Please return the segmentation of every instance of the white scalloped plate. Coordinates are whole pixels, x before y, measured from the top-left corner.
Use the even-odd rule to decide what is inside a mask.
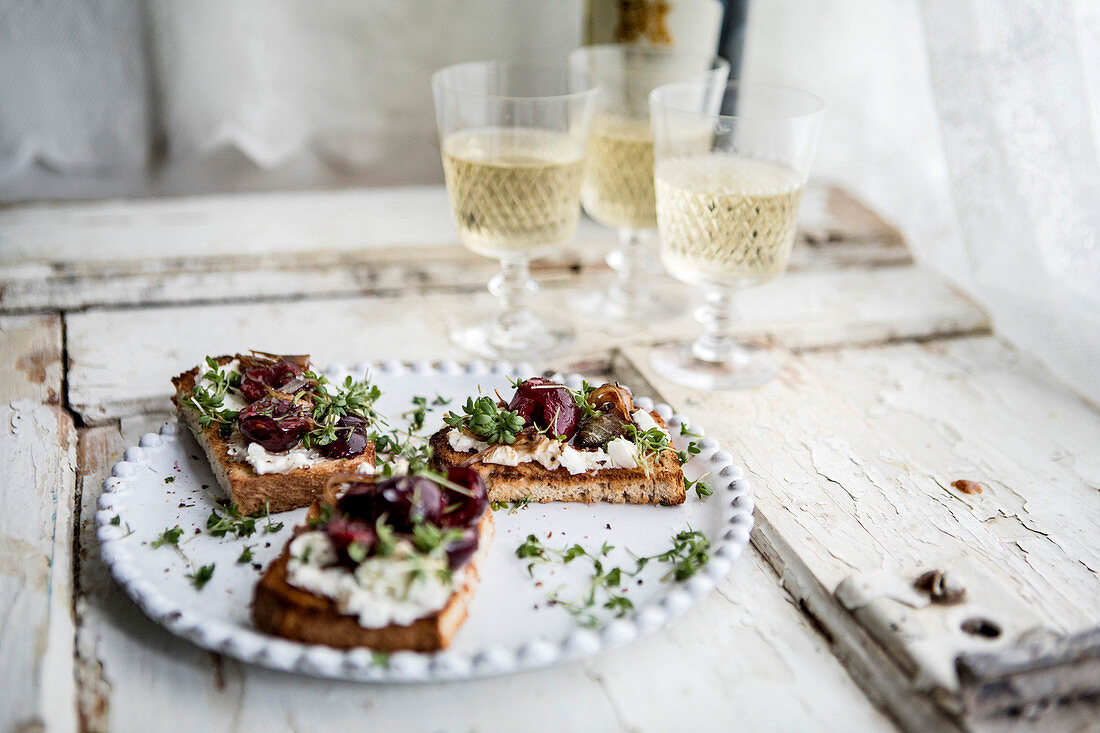
[[[253,630],[248,619],[248,606],[259,571],[250,564],[235,563],[244,545],[255,544],[254,561],[266,566],[280,551],[306,510],[276,515],[284,529],[243,539],[196,534],[216,504],[205,488],[217,485],[194,439],[169,421],[158,434],[146,434],[106,480],[95,519],[102,556],[120,585],[155,621],[199,646],[251,663],[323,677],[408,683],[483,677],[540,668],[591,655],[628,642],[669,622],[713,588],[746,547],[753,522],[753,501],[743,472],[712,438],[701,441],[702,452],[684,467],[690,479],[709,472],[713,495],[702,501],[692,491],[684,505],[673,507],[599,504],[533,504],[516,511],[496,511],[496,537],[468,618],[448,650],[436,654],[394,653],[386,665],[375,664],[370,650],[342,651],[288,641]],[[621,620],[601,611],[598,628],[584,628],[564,608],[547,603],[547,594],[557,588],[568,598],[591,578],[591,564],[581,559],[564,566],[536,567],[534,579],[513,552],[529,534],[536,534],[548,547],[561,548],[578,542],[594,552],[606,541],[615,547],[604,563],[634,569],[631,554],[652,555],[670,548],[672,535],[687,527],[705,532],[712,544],[711,559],[704,569],[684,583],[661,580],[669,566],[653,561],[623,587],[636,609]],[[506,376],[527,376],[530,369],[478,362],[466,364],[384,364],[370,370],[384,393],[378,408],[394,418],[410,407],[412,395],[441,396],[462,400],[480,387],[487,393],[508,388]],[[199,592],[186,579],[188,562],[170,547],[152,548],[150,542],[177,523],[185,531],[180,547],[195,566],[216,563],[213,579]],[[678,430],[687,419],[642,397],[637,404],[657,411],[667,420],[679,448],[684,446]],[[330,377],[363,376],[366,364],[350,370],[338,366],[327,371]],[[429,414],[425,435],[441,426],[442,407]],[[579,377],[568,377],[567,383],[579,387]]]

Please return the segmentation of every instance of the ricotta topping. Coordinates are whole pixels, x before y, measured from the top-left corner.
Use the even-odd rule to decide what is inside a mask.
[[[637,448],[630,440],[620,437],[609,442],[606,449],[580,450],[556,440],[544,439],[532,446],[519,447],[507,445],[498,445],[487,451],[482,459],[485,463],[498,465],[517,466],[523,463],[537,462],[549,471],[562,466],[572,475],[608,468],[634,468],[639,465]],[[465,452],[488,449],[488,444],[469,439],[473,446],[462,450],[455,445],[466,445],[466,442],[454,437],[457,432],[468,440],[466,435],[453,428],[448,437],[450,444],[456,451]]]
[[[239,411],[248,405],[247,401],[233,389],[229,389],[225,393],[221,409]],[[200,373],[197,385],[211,393],[214,389],[214,384],[212,380],[206,379],[205,374],[210,370],[205,363],[199,366]],[[240,372],[240,361],[236,359],[218,367],[217,372],[224,377],[230,372]]]
[[[578,450],[568,445],[562,445],[558,463],[572,475],[583,473],[590,470],[598,470],[608,465],[611,459],[603,449],[590,450]]]
[[[462,430],[458,429],[452,429],[448,435],[449,444],[452,449],[458,452],[474,452],[488,449],[489,443],[475,439]]]
[[[529,462],[534,460],[532,452],[526,451],[521,455],[517,449],[511,446],[505,445],[499,445],[494,448],[483,456],[484,462],[500,465],[511,466],[518,466],[520,462]]]
[[[277,473],[281,474],[300,468],[308,468],[327,460],[317,452],[298,446],[287,451],[275,452],[270,452],[258,443],[249,443],[244,453],[243,459],[250,464],[258,475]],[[234,457],[240,457],[239,448]]]
[[[387,557],[372,557],[359,564],[355,571],[335,564],[336,552],[327,535],[319,530],[300,534],[290,545],[287,569],[289,584],[333,600],[339,612],[357,617],[359,624],[365,628],[380,628],[393,624],[406,625],[444,607],[466,569],[455,572],[449,581],[445,580],[447,565],[445,556],[435,557],[416,554],[408,540],[399,540],[393,553]]]
[[[632,415],[632,420],[639,430],[643,432],[652,429],[656,429],[663,433],[671,439],[671,437],[667,430],[659,425],[649,412],[643,409],[639,408]]]
[[[606,449],[612,465],[617,468],[636,468],[639,464],[638,452],[636,445],[631,441],[623,437],[618,437],[608,442]]]

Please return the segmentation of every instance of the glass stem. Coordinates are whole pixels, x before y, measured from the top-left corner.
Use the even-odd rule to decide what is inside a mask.
[[[502,345],[515,339],[522,339],[526,328],[534,317],[528,306],[528,299],[538,291],[538,286],[530,277],[528,258],[508,258],[501,260],[501,272],[489,281],[488,290],[500,300],[500,306],[495,321],[496,334],[493,340]]]
[[[704,326],[704,333],[691,346],[693,356],[703,361],[715,363],[734,361],[743,350],[732,336],[733,326],[739,319],[732,291],[715,289],[706,291],[705,303],[696,313],[696,317]]]
[[[612,265],[617,271],[617,277],[608,289],[612,299],[629,307],[639,302],[641,298],[640,290],[642,273],[646,265],[647,247],[649,233],[643,230],[625,228],[619,230],[619,246],[617,254],[612,259]]]

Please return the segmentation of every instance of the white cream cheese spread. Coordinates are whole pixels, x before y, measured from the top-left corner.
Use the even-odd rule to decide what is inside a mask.
[[[400,540],[390,557],[369,557],[353,570],[335,564],[336,552],[325,532],[314,531],[301,534],[289,545],[288,583],[304,590],[332,599],[341,613],[357,617],[359,624],[366,628],[381,628],[391,624],[406,625],[444,607],[466,568],[456,571],[449,581],[445,580],[447,565],[446,556],[436,557],[416,554],[408,540]]]
[[[449,444],[452,449],[458,452],[474,452],[484,450],[489,447],[488,443],[472,437],[463,430],[457,429],[452,429],[448,435]]]
[[[487,464],[517,466],[523,463],[536,462],[550,471],[562,466],[572,475],[608,468],[634,468],[639,465],[636,446],[626,438],[619,437],[609,442],[606,449],[580,450],[559,441],[545,438],[532,445],[522,446],[498,445],[488,450],[481,459]],[[473,440],[457,429],[453,429],[447,438],[453,449],[459,452],[469,452],[489,449],[488,444]],[[463,450],[456,445],[467,445],[467,443],[485,445],[483,449],[473,445]],[[454,438],[457,433],[467,440]]]
[[[238,393],[231,389],[226,391],[222,404],[222,409],[239,411],[248,405],[247,401]],[[205,376],[210,370],[205,363],[199,366],[199,378],[197,385],[209,393],[213,392],[215,386],[212,380],[208,380]],[[230,372],[240,372],[240,361],[235,359],[218,367],[217,372],[225,378]]]
[[[636,468],[639,464],[637,446],[631,441],[622,437],[617,437],[607,443],[606,450],[613,467],[622,468]]]
[[[663,433],[671,438],[667,430],[659,425],[649,412],[643,409],[639,408],[632,415],[632,420],[639,430],[643,432],[652,429],[656,429]]]
[[[258,475],[277,473],[281,474],[300,468],[308,468],[326,461],[318,452],[300,447],[296,447],[286,451],[270,452],[258,443],[248,443],[246,448],[239,443],[233,443],[228,450],[230,456],[239,460],[243,460],[250,464]]]

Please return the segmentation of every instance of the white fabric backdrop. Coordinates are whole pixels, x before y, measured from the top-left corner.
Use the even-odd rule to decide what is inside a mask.
[[[56,0],[0,0],[0,200],[48,196],[141,195],[212,190],[425,182],[441,177],[427,77],[437,67],[466,59],[523,55],[558,59],[580,42],[583,0],[326,0],[191,0]],[[848,187],[902,229],[919,257],[944,271],[988,308],[999,331],[1038,355],[1081,392],[1100,405],[1100,99],[1100,3],[1093,0],[755,0],[750,5],[744,76],[802,86],[818,93],[830,103],[814,173]]]
[[[751,3],[744,75],[815,89],[829,104],[815,168],[817,176],[837,180],[901,228],[918,257],[942,270],[990,310],[996,330],[1040,357],[1078,391],[1100,406],[1100,81],[1100,4],[1092,0],[937,0],[894,2],[864,0],[776,0]]]
[[[147,69],[143,52],[141,4],[116,0],[87,0],[80,2],[37,2],[33,0],[0,0],[0,201],[37,167],[63,174],[114,175],[145,166],[151,138],[148,122]]]

